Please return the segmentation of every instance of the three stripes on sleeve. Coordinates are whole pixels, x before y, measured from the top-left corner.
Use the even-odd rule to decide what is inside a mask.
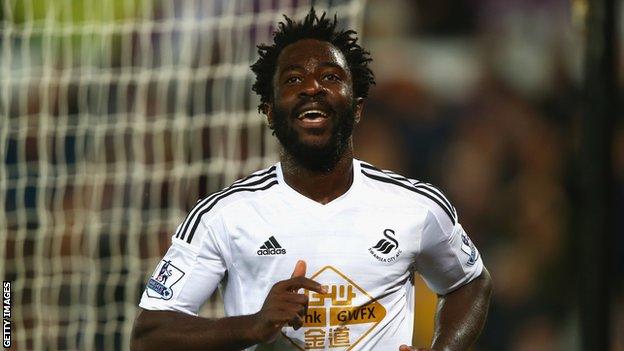
[[[198,202],[195,206],[189,213],[182,224],[178,229],[174,237],[191,243],[203,216],[207,214],[222,200],[234,194],[242,192],[254,192],[266,190],[278,184],[276,170],[276,166],[273,166],[269,169],[257,172],[243,179],[237,181],[228,187],[212,194],[206,198]]]

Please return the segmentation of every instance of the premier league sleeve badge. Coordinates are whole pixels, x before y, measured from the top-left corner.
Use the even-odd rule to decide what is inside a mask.
[[[474,245],[466,233],[462,233],[461,236],[462,243],[461,246],[461,250],[469,256],[467,263],[468,266],[471,266],[475,264],[477,260],[478,256],[477,251]]]
[[[157,267],[152,276],[149,280],[147,285],[146,292],[148,297],[167,300],[171,299],[173,295],[173,286],[183,277],[185,273],[171,263],[171,261],[162,260]]]

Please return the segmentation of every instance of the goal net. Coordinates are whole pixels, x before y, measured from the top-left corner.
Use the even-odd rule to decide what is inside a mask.
[[[273,29],[283,13],[303,17],[313,2],[317,9],[337,13],[342,23],[358,29],[365,0],[322,1],[302,0],[2,0],[0,7],[0,182],[0,271],[4,281],[12,281],[13,307],[11,319],[13,348],[20,350],[100,350],[127,349],[138,302],[147,277],[169,245],[172,233],[194,202],[245,174],[276,161],[276,143],[256,109],[258,100],[251,91],[253,79],[249,66],[256,58],[255,44],[270,42]],[[215,297],[202,309],[203,316],[220,316],[223,308]]]

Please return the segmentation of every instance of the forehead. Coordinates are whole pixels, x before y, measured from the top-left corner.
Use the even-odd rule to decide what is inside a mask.
[[[285,47],[280,54],[277,61],[277,71],[280,72],[290,66],[295,65],[300,65],[307,69],[309,66],[325,62],[334,63],[341,67],[348,72],[348,68],[346,60],[341,51],[329,42],[312,39],[305,39],[296,42]]]

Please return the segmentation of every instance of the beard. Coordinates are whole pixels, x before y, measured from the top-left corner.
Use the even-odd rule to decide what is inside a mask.
[[[297,131],[293,128],[292,121],[297,117],[288,114],[288,112],[276,106],[274,110],[273,129],[273,133],[277,138],[284,149],[297,163],[309,171],[327,173],[333,170],[349,145],[355,122],[355,103],[353,102],[339,111],[334,110],[333,117],[331,121],[331,134],[329,140],[323,144],[310,144],[302,142]]]

